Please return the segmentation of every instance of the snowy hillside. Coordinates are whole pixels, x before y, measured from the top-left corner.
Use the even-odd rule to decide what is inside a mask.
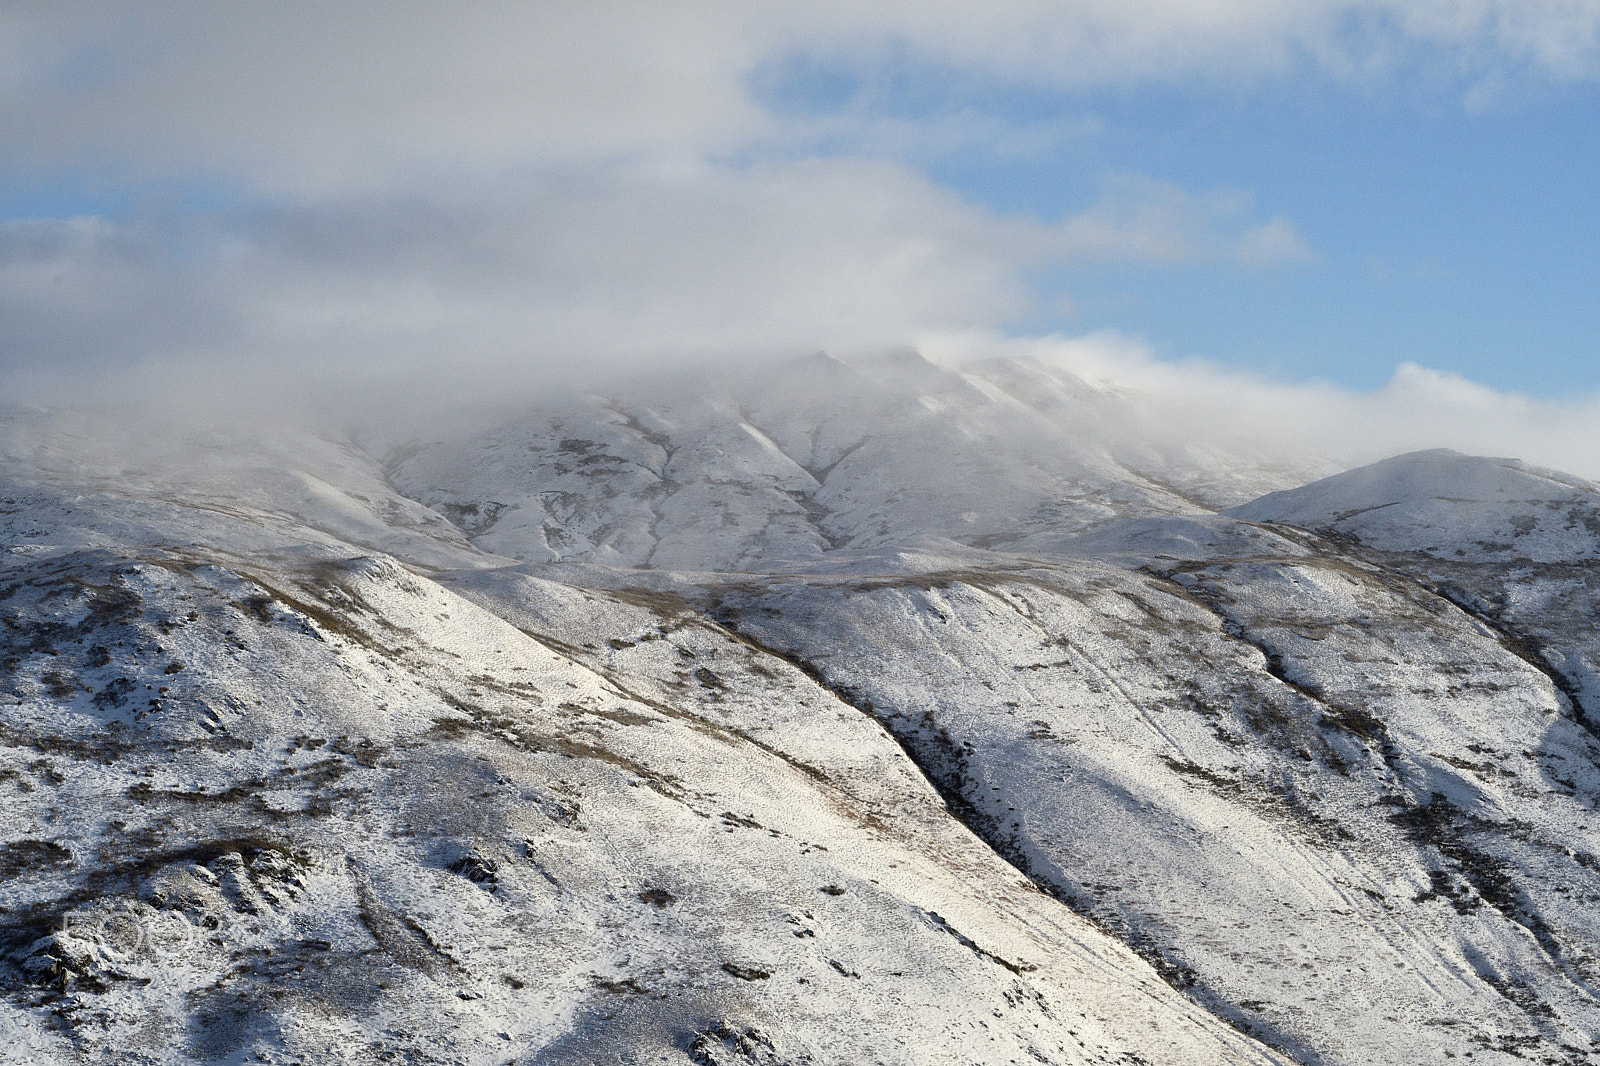
[[[1003,550],[1033,538],[1057,538],[1127,514],[1198,514],[1331,473],[1329,461],[1306,456],[1268,464],[1255,454],[1232,454],[1188,445],[1156,446],[1157,429],[1134,399],[1040,363],[1009,360],[952,369],[907,354],[849,365],[821,354],[775,368],[653,383],[625,393],[579,397],[510,419],[487,431],[394,452],[389,472],[397,489],[450,517],[484,549],[532,562],[581,561],[631,567],[732,570],[811,564],[833,549],[901,546],[926,537]]]
[[[1595,634],[1600,498],[1586,482],[1508,461],[1423,452],[1333,476],[1329,459],[1183,443],[1128,394],[1025,361],[943,368],[909,355],[850,364],[820,356],[773,368],[546,400],[472,424],[337,433],[161,428],[86,413],[13,411],[0,423],[0,707],[0,1044],[15,1061],[42,1063],[1259,1063],[1588,1063],[1600,1054],[1600,674]]]
[[[1507,563],[1555,563],[1591,559],[1600,553],[1600,487],[1559,472],[1532,467],[1515,460],[1473,458],[1442,449],[1402,456],[1327,478],[1301,488],[1277,492],[1230,511],[1234,517],[1254,522],[1276,522],[1352,537],[1373,548],[1424,553],[1445,559]]]

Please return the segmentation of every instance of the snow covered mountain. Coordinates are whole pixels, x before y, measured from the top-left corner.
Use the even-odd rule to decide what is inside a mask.
[[[13,1061],[43,1063],[1254,1063],[1591,1062],[1600,1054],[1600,776],[1596,486],[1514,462],[1427,451],[1339,474],[1337,458],[1186,441],[1130,394],[1022,360],[947,368],[908,355],[847,363],[827,358],[545,399],[476,423],[343,434],[152,427],[102,414],[12,410],[0,426],[0,687],[0,1044]]]
[[[481,547],[528,562],[580,561],[630,567],[731,570],[813,565],[831,551],[953,542],[1001,551],[1049,542],[1125,515],[1208,513],[1339,469],[1326,458],[1304,456],[1263,463],[1259,455],[1162,440],[1162,428],[1135,397],[1094,385],[1037,361],[1003,360],[953,370],[906,353],[847,365],[822,354],[777,367],[657,381],[624,392],[572,397],[509,419],[486,431],[392,451],[389,473],[397,489],[449,516]]]

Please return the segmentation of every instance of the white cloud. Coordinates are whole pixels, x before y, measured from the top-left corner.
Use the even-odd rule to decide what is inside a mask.
[[[57,1],[0,6],[0,135],[9,168],[88,167],[151,180],[200,172],[266,188],[319,192],[578,160],[727,152],[816,134],[761,110],[749,95],[746,77],[763,61],[799,51],[822,54],[866,68],[894,54],[975,76],[1049,87],[1193,79],[1238,83],[1273,76],[1309,63],[1345,80],[1361,80],[1409,63],[1445,70],[1467,90],[1511,78],[1594,79],[1600,72],[1600,6],[1589,0],[1062,0],[1000,0],[983,6],[941,0],[815,1],[803,4],[558,0],[447,5],[357,0],[240,5],[152,0],[88,4]]]
[[[1259,226],[1246,230],[1240,236],[1233,254],[1242,264],[1255,267],[1266,267],[1283,263],[1308,261],[1314,257],[1293,225],[1286,217],[1280,215]]]
[[[740,87],[739,77],[752,52],[742,19],[726,19],[714,4],[544,2],[442,5],[355,0],[241,5],[139,1],[135,3],[10,5],[0,10],[0,48],[12,70],[0,96],[0,136],[8,145],[12,165],[114,167],[136,178],[162,178],[196,172],[299,193],[408,183],[418,175],[472,174],[525,164],[654,152],[671,153],[730,147],[761,128],[764,118]]]
[[[963,67],[991,69],[1031,83],[1078,85],[1201,77],[1232,82],[1274,74],[1308,60],[1335,77],[1353,81],[1382,76],[1405,64],[1446,64],[1468,79],[1511,68],[1558,80],[1592,79],[1600,74],[1600,6],[1588,0],[1234,0],[1001,0],[978,8],[952,0],[882,0],[870,6],[840,2],[808,5],[817,34],[832,33],[835,47],[852,40],[859,49],[898,38],[923,53]]]
[[[899,165],[836,158],[736,168],[706,166],[667,173],[644,167],[580,168],[419,197],[344,199],[249,209],[181,232],[175,253],[145,227],[91,219],[10,223],[0,227],[0,347],[20,363],[160,359],[283,360],[290,370],[333,360],[403,366],[443,358],[464,364],[538,363],[634,352],[741,351],[901,343],[916,328],[963,327],[1007,318],[1027,306],[1021,270],[1049,253],[1051,234],[1036,222],[998,217]]]
[[[78,362],[93,357],[125,358],[143,356],[163,349],[178,337],[208,329],[210,313],[196,288],[185,280],[159,235],[141,224],[118,224],[95,218],[0,222],[0,366],[10,363]]]
[[[971,115],[916,121],[874,116],[833,135],[855,138],[852,154],[816,155],[817,123],[763,112],[751,98],[747,76],[765,58],[829,34],[885,34],[896,24],[852,7],[568,2],[451,7],[386,3],[219,5],[144,1],[118,4],[16,4],[0,7],[0,178],[83,173],[109,187],[175,187],[130,221],[83,219],[10,223],[0,237],[0,366],[111,365],[144,359],[401,365],[431,359],[550,362],[629,350],[668,352],[894,344],[916,330],[969,328],[1004,322],[1030,309],[1029,270],[1054,263],[1114,259],[1154,262],[1277,258],[1297,237],[1263,242],[1242,198],[1123,178],[1091,209],[1057,224],[995,215],[887,157],[891,132],[905,157],[973,135]],[[960,29],[953,7],[906,19],[908,39]],[[1053,136],[1050,130],[985,130],[985,144]],[[184,205],[186,187],[239,204],[222,210]]]
[[[910,168],[880,160],[833,158],[733,167],[710,164],[581,166],[415,194],[286,201],[157,227],[92,218],[0,223],[0,346],[13,368],[53,363],[124,364],[141,360],[276,363],[292,373],[335,362],[370,370],[446,359],[461,366],[539,365],[604,357],[893,346],[920,331],[976,328],[1006,321],[1034,309],[1028,270],[1055,262],[1285,259],[1301,248],[1290,227],[1251,225],[1247,198],[1232,193],[1194,197],[1173,186],[1125,177],[1088,211],[1051,225],[1025,216],[1002,216],[963,200]]]
[[[1600,6],[1590,0],[1410,0],[1385,6],[1406,35],[1419,40],[1438,42],[1457,49],[1462,64],[1489,71],[1530,68],[1556,80],[1594,80],[1600,60]]]
[[[1260,225],[1251,225],[1250,195],[1223,190],[1196,196],[1175,185],[1137,176],[1124,176],[1110,182],[1101,199],[1085,211],[1065,219],[1058,227],[1061,251],[1070,259],[1120,259],[1159,264],[1226,259],[1258,267],[1308,259],[1311,255],[1290,221],[1280,216]]]
[[[1446,446],[1468,454],[1514,457],[1600,481],[1600,395],[1559,402],[1497,391],[1455,375],[1403,363],[1384,387],[1368,394],[1324,383],[1281,383],[1199,362],[1176,363],[1157,360],[1143,342],[1111,331],[1076,337],[1008,338],[992,332],[925,334],[918,345],[930,358],[949,364],[994,357],[1034,358],[1063,367],[1097,385],[1137,394],[1145,424],[1128,428],[1132,436],[1184,445],[1216,445],[1256,454],[1317,460],[1339,467],[1352,467],[1408,451]]]

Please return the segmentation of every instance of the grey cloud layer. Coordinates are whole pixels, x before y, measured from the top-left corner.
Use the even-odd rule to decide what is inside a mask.
[[[1213,259],[1266,263],[1305,254],[1287,220],[1255,224],[1238,196],[1193,197],[1174,187],[1136,180],[1119,182],[1103,201],[1058,223],[994,215],[895,163],[850,159],[816,159],[738,168],[709,165],[587,167],[400,196],[299,200],[233,210],[167,226],[91,219],[0,223],[0,348],[13,366],[63,362],[121,365],[142,359],[387,363],[548,361],[610,352],[757,351],[898,344],[920,330],[970,328],[1005,320],[1029,308],[1025,270],[1051,262],[1125,259],[1161,263]]]
[[[1031,270],[1088,261],[1290,263],[1313,256],[1288,218],[1258,218],[1244,192],[1182,189],[1130,175],[1108,182],[1101,200],[1058,222],[998,215],[938,185],[907,162],[947,144],[1072,136],[1070,131],[993,127],[994,116],[942,113],[919,119],[848,109],[824,120],[759,107],[751,81],[763,64],[790,54],[826,55],[860,70],[895,52],[990,81],[1055,87],[1181,78],[1239,81],[1307,65],[1339,79],[1369,79],[1418,61],[1455,71],[1466,89],[1501,81],[1509,70],[1537,79],[1595,78],[1600,4],[1516,0],[1213,0],[962,3],[574,3],[431,5],[371,1],[230,5],[138,2],[0,6],[0,180],[47,185],[71,177],[149,197],[152,206],[101,217],[0,221],[0,369],[12,373],[150,365],[313,374],[316,368],[537,367],[602,356],[885,346],[928,332],[988,328],[1029,310]],[[196,206],[170,190],[199,187],[231,207]]]
[[[787,52],[827,53],[848,66],[898,50],[925,61],[1034,85],[1079,85],[1194,77],[1236,82],[1308,63],[1344,80],[1369,79],[1418,61],[1442,66],[1478,90],[1518,73],[1559,80],[1592,79],[1600,72],[1600,5],[1580,0],[1217,0],[1202,4],[1173,0],[1018,0],[978,6],[934,0],[795,4],[646,2],[431,5],[350,0],[339,4],[222,5],[145,1],[119,4],[11,4],[0,13],[0,130],[11,165],[108,167],[148,178],[196,167],[271,188],[314,190],[402,181],[424,173],[662,152],[718,152],[793,133],[752,103],[744,80],[762,61]]]

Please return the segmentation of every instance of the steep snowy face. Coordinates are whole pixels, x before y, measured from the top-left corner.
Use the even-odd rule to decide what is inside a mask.
[[[1264,1064],[1284,1061],[1175,992],[1136,954],[1040,890],[949,814],[918,768],[873,717],[671,595],[587,589],[502,569],[439,519],[389,492],[373,470],[312,440],[262,454],[236,441],[205,462],[122,469],[87,443],[77,455],[56,435],[32,468],[14,451],[0,495],[0,797],[0,1034],[8,1061],[31,1063],[414,1062],[424,1063],[757,1062]],[[364,545],[390,542],[410,567]],[[449,575],[419,564],[456,560]]]
[[[1600,1018],[1591,990],[1600,976],[1599,833],[1590,798],[1600,790],[1600,748],[1543,671],[1504,647],[1495,632],[1414,581],[1306,537],[1290,553],[1196,556],[1191,528],[1187,561],[1149,556],[1135,569],[1129,544],[1107,565],[1093,558],[1008,572],[962,568],[890,579],[771,579],[719,589],[713,610],[742,632],[803,662],[893,731],[983,836],[1056,894],[1135,946],[1198,1001],[1304,1062],[1409,1063],[1470,1054],[1483,1061],[1588,1062]]]
[[[236,553],[269,552],[308,543],[392,553],[424,568],[448,568],[504,564],[471,543],[467,535],[440,514],[393,491],[378,464],[347,440],[294,427],[218,427],[198,430],[142,412],[0,411],[0,509],[10,550],[198,545]]]
[[[1138,403],[1045,365],[1011,360],[954,369],[911,355],[847,364],[821,355],[764,370],[585,397],[509,421],[490,432],[396,453],[388,472],[399,489],[448,515],[487,550],[530,562],[586,561],[620,566],[735,571],[813,564],[832,549],[900,546],[925,537],[988,548],[1037,547],[1108,520],[1131,515],[1204,513],[1328,471],[1327,463],[1305,458],[1274,466],[1256,456],[1159,443]]]
[[[1447,560],[1506,563],[1582,561],[1600,555],[1600,486],[1562,473],[1529,466],[1516,460],[1472,457],[1441,449],[1404,455],[1294,489],[1276,492],[1227,513],[1250,522],[1276,522],[1352,537],[1374,549],[1426,553]]]
[[[1550,676],[1565,704],[1593,729],[1600,729],[1600,589],[1600,486],[1559,472],[1530,467],[1514,460],[1468,457],[1444,450],[1402,456],[1289,491],[1275,493],[1228,513],[1243,520],[1287,523],[1337,536],[1366,558],[1419,580],[1494,629],[1503,642]]]

